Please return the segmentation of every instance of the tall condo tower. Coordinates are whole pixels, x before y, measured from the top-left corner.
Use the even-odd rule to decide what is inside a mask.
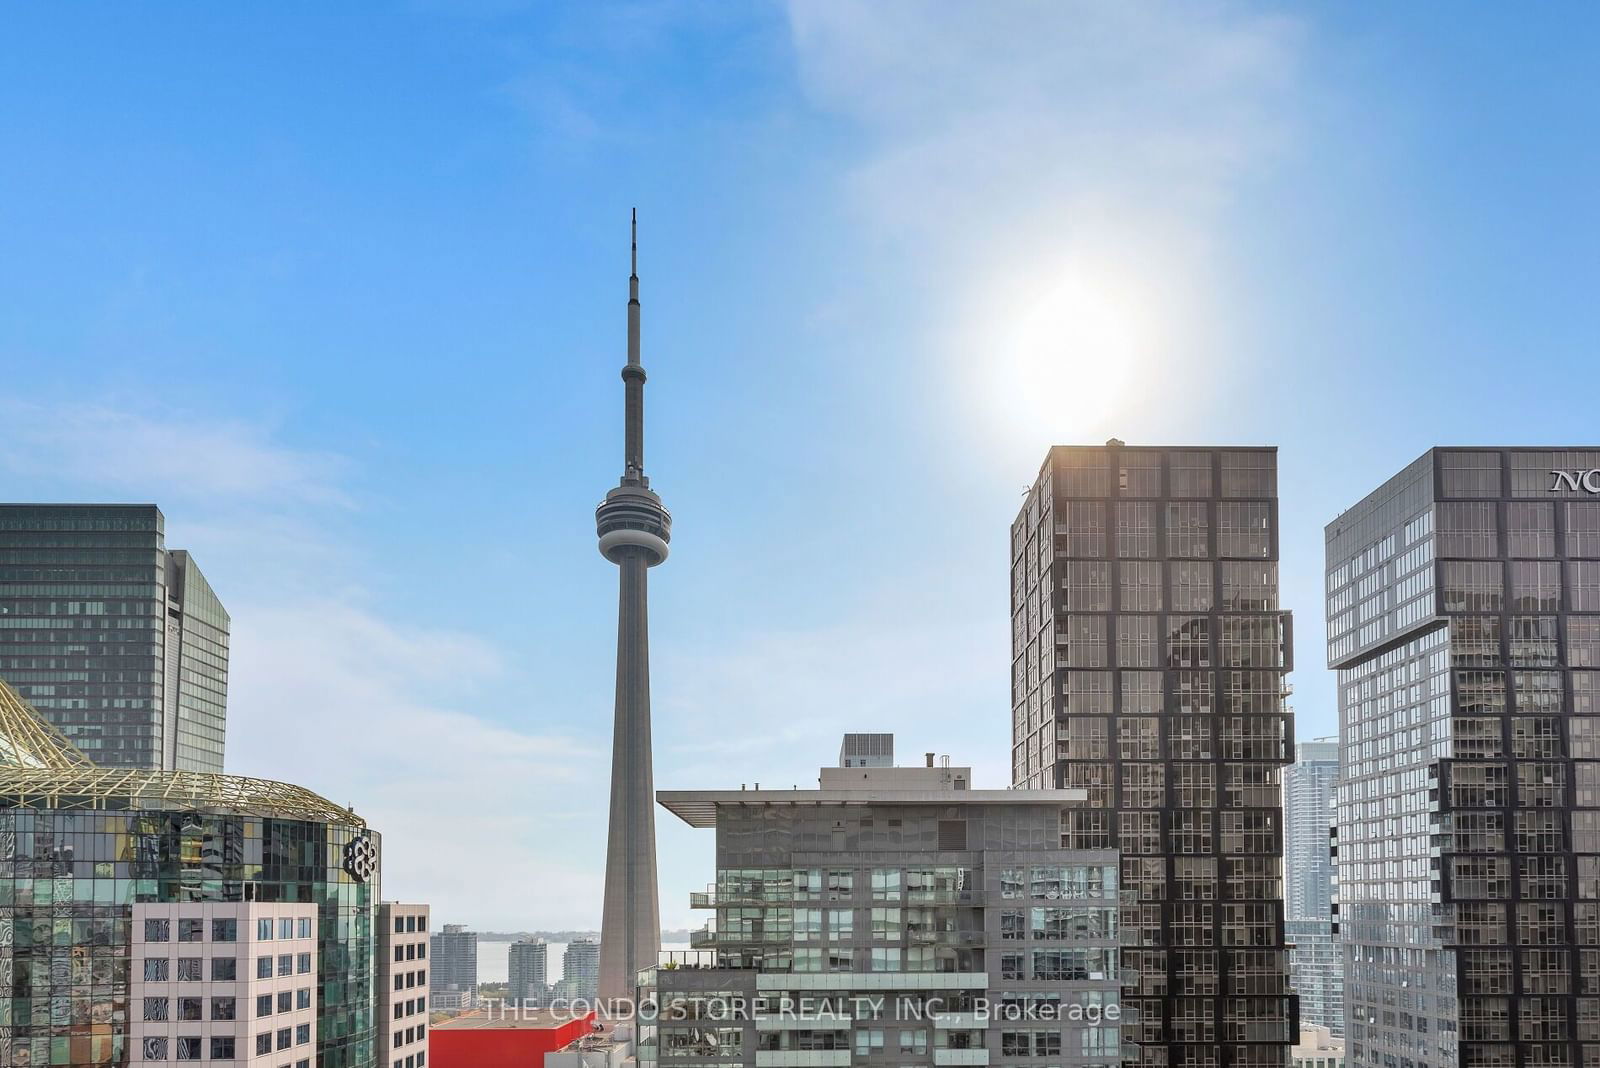
[[[1121,849],[1123,1061],[1151,1068],[1285,1068],[1297,1030],[1283,927],[1280,768],[1289,761],[1294,738],[1284,676],[1291,667],[1290,616],[1279,607],[1276,454],[1272,448],[1135,448],[1114,439],[1105,446],[1052,448],[1012,528],[1014,788],[1087,790],[1087,803],[1061,813],[1061,849]]]
[[[643,394],[646,375],[640,361],[640,316],[636,213],[633,222],[626,364],[621,373],[625,386],[625,466],[619,485],[608,492],[596,513],[600,553],[620,568],[616,687],[608,842],[600,959],[599,994],[603,999],[631,997],[638,970],[656,965],[660,945],[650,715],[647,604],[647,571],[667,558],[672,519],[644,473],[643,443],[644,429]]]
[[[1342,762],[1337,797],[1337,930],[1345,971],[1348,1064],[1353,1068],[1449,1068],[1499,1065],[1544,1068],[1600,1064],[1600,682],[1600,448],[1432,448],[1336,518],[1326,529],[1328,663],[1337,672]]]

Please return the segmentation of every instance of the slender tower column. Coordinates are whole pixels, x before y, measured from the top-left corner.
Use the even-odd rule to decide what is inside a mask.
[[[640,317],[636,213],[633,218],[627,361],[621,373],[625,386],[625,465],[619,485],[608,492],[596,513],[600,552],[620,569],[616,686],[608,841],[600,956],[599,994],[602,999],[633,997],[637,971],[655,965],[660,946],[650,713],[647,607],[647,570],[667,559],[671,519],[643,472],[643,388],[647,378],[640,362]]]

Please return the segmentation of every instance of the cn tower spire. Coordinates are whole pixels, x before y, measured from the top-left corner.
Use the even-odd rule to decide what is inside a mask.
[[[621,373],[624,384],[624,470],[618,486],[608,492],[596,513],[600,552],[620,569],[616,683],[608,837],[602,925],[599,994],[602,999],[632,998],[637,971],[656,965],[660,947],[660,932],[655,841],[648,646],[647,573],[667,558],[672,518],[644,474],[643,392],[646,376],[640,360],[640,311],[637,266],[637,211],[632,216],[626,364]]]

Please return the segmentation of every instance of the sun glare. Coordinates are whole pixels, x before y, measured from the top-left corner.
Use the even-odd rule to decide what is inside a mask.
[[[995,289],[974,326],[984,339],[989,358],[972,364],[975,392],[986,398],[991,431],[1032,449],[1052,442],[1090,442],[1121,430],[1140,404],[1159,394],[1160,356],[1164,341],[1163,301],[1154,286],[1112,261],[1096,263],[1079,258],[1055,264],[1019,282]]]

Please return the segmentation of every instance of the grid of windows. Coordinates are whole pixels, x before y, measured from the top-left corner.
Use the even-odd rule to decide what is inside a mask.
[[[8,979],[10,1013],[0,1028],[0,1064],[103,1065],[126,1056],[127,1017],[166,1010],[172,1020],[246,1014],[255,1004],[185,1003],[184,984],[238,979],[234,956],[221,953],[180,920],[136,933],[165,935],[165,956],[130,957],[134,902],[243,901],[305,901],[316,904],[319,974],[294,972],[298,954],[291,954],[291,974],[304,974],[325,992],[318,1008],[323,1037],[315,1059],[326,1068],[355,1068],[373,1063],[373,885],[355,882],[342,868],[343,847],[362,830],[354,826],[207,813],[67,810],[0,807],[0,898],[5,904],[11,943],[0,956],[0,979]],[[133,967],[144,980],[174,982],[173,1000],[162,1010],[143,1003],[128,1009]],[[238,942],[238,926],[220,922],[207,932],[215,943]]]
[[[1273,450],[1144,450],[1112,443],[1103,448],[1054,448],[1012,529],[1013,686],[1013,785],[1018,788],[1085,788],[1091,811],[1072,813],[1063,824],[1063,847],[1121,846],[1123,886],[1138,903],[1122,909],[1126,968],[1137,977],[1126,994],[1138,1020],[1123,1029],[1143,1064],[1282,1063],[1293,1040],[1282,910],[1282,816],[1277,779],[1293,742],[1283,676],[1290,666],[1289,616],[1277,608],[1276,455]],[[1249,984],[1223,989],[1213,977],[1232,973],[1246,947],[1257,954]],[[1020,975],[1036,966],[1031,958],[1017,959]],[[1168,946],[1185,946],[1184,960],[1166,951]]]

